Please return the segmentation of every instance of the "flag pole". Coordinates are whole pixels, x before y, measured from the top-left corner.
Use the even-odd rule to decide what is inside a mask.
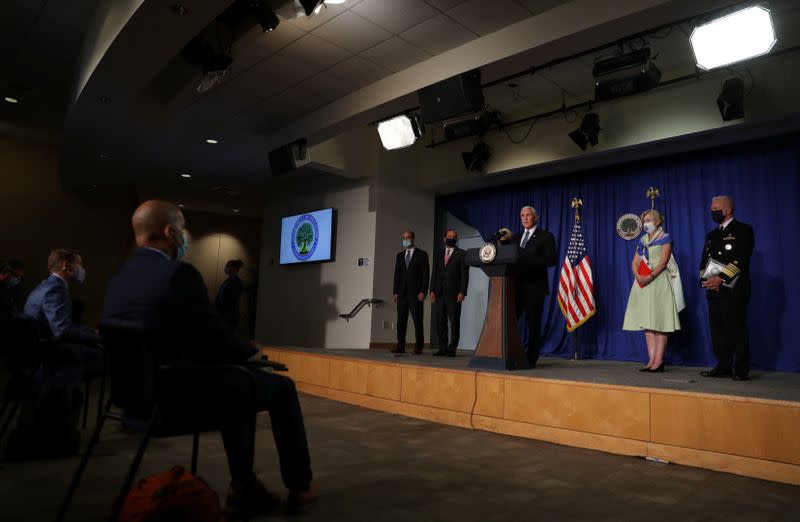
[[[580,209],[583,204],[582,200],[574,196],[571,201],[571,208],[575,209],[575,214],[574,219],[576,224],[580,223]],[[579,342],[578,335],[578,328],[575,328],[572,333],[573,341],[573,361],[577,361],[578,359]]]

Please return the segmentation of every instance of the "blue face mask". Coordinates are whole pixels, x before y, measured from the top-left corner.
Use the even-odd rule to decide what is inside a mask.
[[[412,241],[407,239],[403,239],[402,242],[403,247],[406,249],[410,248],[413,244],[413,242]]]
[[[182,242],[178,245],[176,253],[176,259],[180,260],[187,254],[189,247],[189,240],[188,236],[185,231],[182,234]]]
[[[75,265],[73,272],[73,280],[80,284],[84,284],[86,277],[86,271],[81,265]]]

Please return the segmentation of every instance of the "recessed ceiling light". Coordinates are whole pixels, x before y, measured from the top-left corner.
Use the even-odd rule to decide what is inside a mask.
[[[180,175],[182,176],[180,177],[185,178],[191,178],[191,174],[185,173],[184,173]]]
[[[12,104],[18,103],[19,100],[16,98],[7,96],[7,97],[4,98],[5,101]]]
[[[178,204],[178,207],[182,208],[185,206],[182,204]]]
[[[217,144],[218,142],[218,140],[214,139],[206,139],[206,142],[210,144]]]
[[[239,211],[239,209],[233,209],[234,214],[235,213],[238,213]]]
[[[100,155],[99,153],[99,157],[100,159],[104,159],[106,158],[106,154],[105,153],[101,153]]]

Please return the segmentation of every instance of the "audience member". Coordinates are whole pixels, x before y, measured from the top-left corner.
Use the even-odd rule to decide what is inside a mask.
[[[133,214],[132,223],[138,249],[108,284],[104,314],[106,320],[133,321],[159,333],[162,361],[167,363],[179,359],[186,361],[246,363],[249,358],[260,356],[254,346],[237,338],[212,309],[201,275],[194,266],[181,261],[189,246],[187,230],[183,213],[172,203],[150,200],[140,205]],[[289,505],[298,506],[314,501],[317,496],[312,486],[312,472],[302,413],[294,383],[291,379],[254,368],[260,402],[259,408],[270,412],[272,429],[279,457],[282,478],[289,491]],[[243,423],[224,427],[221,431],[232,480],[226,501],[228,506],[252,515],[274,509],[278,499],[266,489],[253,473],[253,455],[248,450],[248,426]]]

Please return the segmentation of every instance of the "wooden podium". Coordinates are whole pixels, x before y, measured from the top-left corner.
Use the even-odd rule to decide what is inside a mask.
[[[468,249],[464,259],[468,266],[481,268],[490,278],[488,303],[485,320],[475,354],[470,361],[469,367],[476,368],[503,369],[509,370],[530,368],[520,339],[515,308],[515,285],[513,269],[519,258],[518,245],[498,245],[496,258],[490,263],[484,263],[479,256],[480,248]]]

